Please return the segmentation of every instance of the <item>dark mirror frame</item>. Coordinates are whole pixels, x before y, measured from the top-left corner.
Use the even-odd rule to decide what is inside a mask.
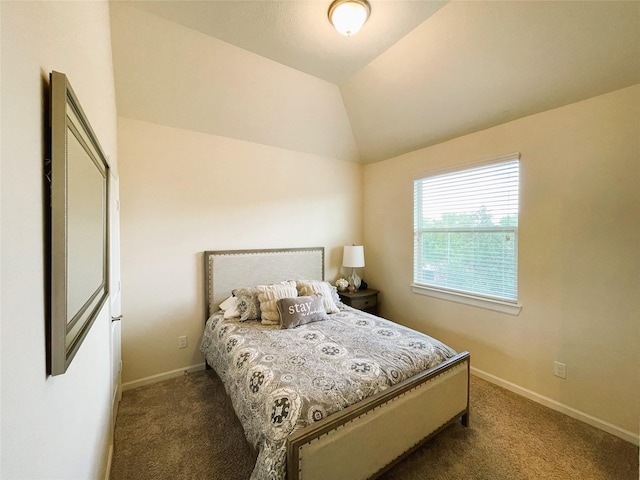
[[[50,176],[51,211],[50,224],[51,239],[50,264],[50,294],[49,355],[48,368],[52,375],[64,374],[109,296],[108,283],[109,250],[108,245],[108,189],[109,165],[95,134],[65,74],[53,71],[50,78],[51,165]]]

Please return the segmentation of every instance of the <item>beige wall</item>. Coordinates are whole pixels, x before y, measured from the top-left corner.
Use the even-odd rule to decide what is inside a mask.
[[[636,2],[508,1],[451,1],[339,86],[341,91],[360,151],[360,159],[369,162],[384,160],[476,131],[632,85],[640,81],[638,66],[638,32],[640,24]],[[598,65],[587,70],[579,65]]]
[[[118,121],[121,203],[122,274],[123,382],[127,383],[203,363],[198,348],[203,329],[203,292],[202,251],[209,250],[325,246],[325,277],[332,281],[337,279],[343,245],[360,241],[362,234],[362,205],[361,166],[351,162],[295,152],[234,139],[177,129],[120,117]],[[188,349],[177,349],[177,337],[188,335]]]
[[[110,388],[110,323],[108,302],[94,324],[66,373],[55,377],[46,376],[45,327],[45,278],[44,209],[47,203],[43,193],[43,163],[47,138],[49,73],[54,69],[67,75],[106,153],[115,167],[117,162],[115,99],[111,53],[108,6],[106,2],[19,2],[1,1],[0,5],[1,19],[1,204],[1,406],[1,463],[0,477],[4,479],[84,479],[104,477],[110,442],[111,393]]]
[[[204,363],[198,349],[203,327],[202,250],[223,249],[325,246],[327,259],[326,275],[329,280],[337,277],[342,244],[362,241],[362,168],[347,161],[357,159],[358,152],[340,92],[337,86],[124,3],[110,3],[119,123],[119,150],[121,158],[122,243],[123,380],[127,388],[196,368]],[[188,348],[177,349],[177,339],[184,334],[188,337]]]
[[[637,436],[640,417],[640,302],[639,298],[640,246],[640,162],[640,86],[635,86],[515,121],[364,167],[364,236],[367,253],[367,279],[373,287],[381,289],[381,306],[383,315],[437,337],[457,349],[471,351],[472,367],[523,389],[610,425],[628,439]],[[519,300],[523,307],[517,317],[412,293],[412,182],[415,176],[515,152],[521,152],[521,194],[519,242]],[[552,361],[567,363],[567,380],[552,376]]]

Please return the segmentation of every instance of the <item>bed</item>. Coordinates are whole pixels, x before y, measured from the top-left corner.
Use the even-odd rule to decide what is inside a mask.
[[[469,352],[458,353],[435,339],[384,319],[343,305],[324,279],[324,247],[308,248],[204,252],[205,290],[205,330],[200,348],[208,364],[221,378],[249,442],[256,451],[257,459],[252,480],[275,479],[303,480],[372,478],[380,475],[450,424],[460,421],[467,427],[469,418]],[[234,293],[234,305],[244,298],[245,290],[257,286],[264,292],[278,292],[279,323],[286,319],[288,329],[271,320],[273,303],[261,302],[263,319],[245,321],[251,307],[244,305],[243,321],[220,310]],[[303,309],[314,301],[303,318],[294,310]],[[318,320],[299,324],[301,318]],[[298,295],[288,293],[293,285]]]

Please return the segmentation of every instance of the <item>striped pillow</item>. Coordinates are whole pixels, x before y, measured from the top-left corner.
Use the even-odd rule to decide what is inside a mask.
[[[256,287],[260,304],[261,318],[261,323],[267,325],[279,325],[280,321],[276,303],[278,299],[297,297],[296,281],[285,281],[269,285],[261,285]]]

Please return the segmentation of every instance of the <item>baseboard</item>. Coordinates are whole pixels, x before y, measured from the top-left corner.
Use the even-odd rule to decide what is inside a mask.
[[[114,446],[113,447],[113,442],[110,443],[108,454],[106,468],[104,480],[110,480],[111,468],[113,456]]]
[[[205,369],[205,364],[201,363],[163,373],[150,376],[122,384],[122,391],[128,390],[143,386],[184,375],[186,373],[191,373]]]
[[[472,374],[482,379],[499,386],[547,407],[581,421],[599,429],[607,432],[633,444],[640,445],[640,439],[638,435],[630,431],[624,429],[605,421],[544,396],[520,386],[488,373],[478,369],[472,366],[470,369]]]

